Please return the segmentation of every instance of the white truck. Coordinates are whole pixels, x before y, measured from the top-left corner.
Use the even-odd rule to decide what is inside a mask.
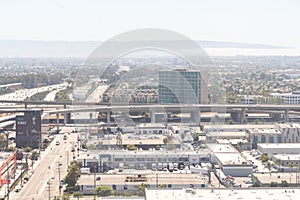
[[[119,163],[119,172],[123,172],[124,168],[124,163]]]
[[[90,174],[90,168],[84,167],[80,169],[82,175],[83,174]]]

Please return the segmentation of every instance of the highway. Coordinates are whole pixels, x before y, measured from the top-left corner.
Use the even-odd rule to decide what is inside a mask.
[[[47,182],[50,181],[50,195],[51,199],[59,195],[59,185],[60,181],[64,178],[67,172],[67,161],[73,161],[73,154],[71,151],[72,147],[76,144],[77,140],[77,133],[72,133],[68,136],[68,140],[63,140],[63,135],[57,135],[55,138],[43,154],[42,159],[36,162],[33,169],[34,173],[27,183],[23,187],[20,192],[11,192],[11,199],[22,200],[44,200],[49,198],[49,188]],[[55,144],[58,138],[60,142],[59,146]],[[60,180],[59,177],[59,169],[60,167]],[[62,165],[58,167],[58,163]]]

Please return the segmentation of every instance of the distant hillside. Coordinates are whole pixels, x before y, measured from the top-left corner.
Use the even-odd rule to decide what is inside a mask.
[[[0,40],[0,57],[82,57],[86,57],[102,42],[92,41],[41,41],[19,40]],[[232,48],[255,49],[274,49],[287,48],[263,44],[252,44],[232,42],[208,41],[197,41],[201,47],[206,48]]]

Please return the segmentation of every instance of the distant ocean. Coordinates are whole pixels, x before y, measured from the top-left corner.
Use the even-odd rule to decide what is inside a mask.
[[[209,56],[235,56],[239,55],[246,56],[300,56],[300,49],[298,48],[286,48],[266,49],[261,49],[243,48],[204,48],[204,49]]]

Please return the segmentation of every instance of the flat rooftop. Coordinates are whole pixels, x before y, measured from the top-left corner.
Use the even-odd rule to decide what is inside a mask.
[[[228,144],[207,144],[208,147],[212,152],[217,153],[236,153],[238,152],[232,145]]]
[[[299,161],[300,159],[300,154],[277,154],[272,156],[276,159],[280,159],[281,161],[286,160],[295,160]]]
[[[245,144],[250,142],[246,139],[217,139],[216,142],[220,144],[227,144],[238,145],[240,143]]]
[[[249,133],[253,133],[268,134],[281,134],[281,131],[278,130],[273,128],[254,128],[256,129],[252,129],[248,130],[251,132]]]
[[[273,124],[227,124],[223,125],[217,124],[215,125],[205,125],[204,129],[206,130],[208,129],[212,130],[211,129],[219,130],[218,129],[222,130],[223,128],[223,130],[228,129],[240,129],[242,130],[254,128],[275,128],[275,125]]]
[[[300,143],[276,143],[278,144],[274,143],[272,143],[266,144],[262,143],[257,145],[259,146],[257,147],[260,147],[264,149],[276,149],[274,148],[281,149],[291,149],[300,148]]]
[[[279,124],[277,125],[281,128],[300,128],[300,124],[294,123],[290,123],[292,124]]]
[[[157,134],[153,135],[131,135],[125,134],[127,135],[122,135],[122,144],[125,145],[129,144],[138,145],[164,145],[163,140],[166,136],[161,135]],[[117,141],[116,137],[112,137],[109,139],[100,139],[96,142],[101,141],[103,145],[114,145],[118,142]],[[174,140],[174,142],[175,144],[179,144],[179,141]],[[90,143],[94,142],[92,141],[88,142]]]
[[[291,200],[298,200],[300,195],[300,189],[289,188],[281,189],[283,188],[277,189],[270,188],[252,189],[234,189],[214,189],[214,192],[210,189],[204,189],[190,190],[186,189],[178,190],[166,190],[168,189],[160,190],[152,190],[146,189],[146,199],[149,200],[197,200],[238,200],[259,199],[264,200],[262,199],[275,200],[282,200],[286,199]]]
[[[238,137],[242,138],[244,137],[248,137],[246,132],[244,131],[235,131],[237,132],[233,131],[229,132],[230,131],[227,131],[223,132],[209,132],[205,135],[209,137],[210,136],[223,138],[221,137]]]
[[[148,183],[146,184],[156,185],[158,179],[158,184],[206,184],[207,182],[204,176],[200,174],[187,174],[181,173],[183,174],[177,173],[176,174],[170,173],[153,173],[151,174],[140,174],[141,178],[138,178],[138,174],[111,174],[107,175],[101,174],[97,174],[96,177],[100,177],[100,181],[96,182],[99,183],[96,185],[121,185],[125,184],[130,185],[138,185],[142,183]],[[86,175],[87,174],[82,174],[79,179],[78,181],[78,185],[94,185],[94,174]],[[134,182],[126,181],[127,180],[134,180],[132,179],[136,178],[136,180],[145,180],[143,181]]]
[[[121,156],[125,155],[129,157],[132,156],[132,157],[141,155],[141,156],[145,155],[154,156],[159,156],[176,155],[180,156],[195,155],[208,155],[209,151],[208,149],[203,149],[200,151],[179,151],[181,150],[175,151],[166,151],[162,150],[144,151],[146,150],[138,151],[118,150],[108,151],[110,150],[96,150],[85,152],[80,152],[79,160],[80,159],[84,159],[91,158],[91,159],[95,158],[95,159],[99,158],[99,155],[106,155],[108,154],[117,156]]]
[[[240,153],[215,153],[216,158],[223,164],[221,165],[248,165],[246,164],[250,165],[250,163],[243,157],[242,157]]]

